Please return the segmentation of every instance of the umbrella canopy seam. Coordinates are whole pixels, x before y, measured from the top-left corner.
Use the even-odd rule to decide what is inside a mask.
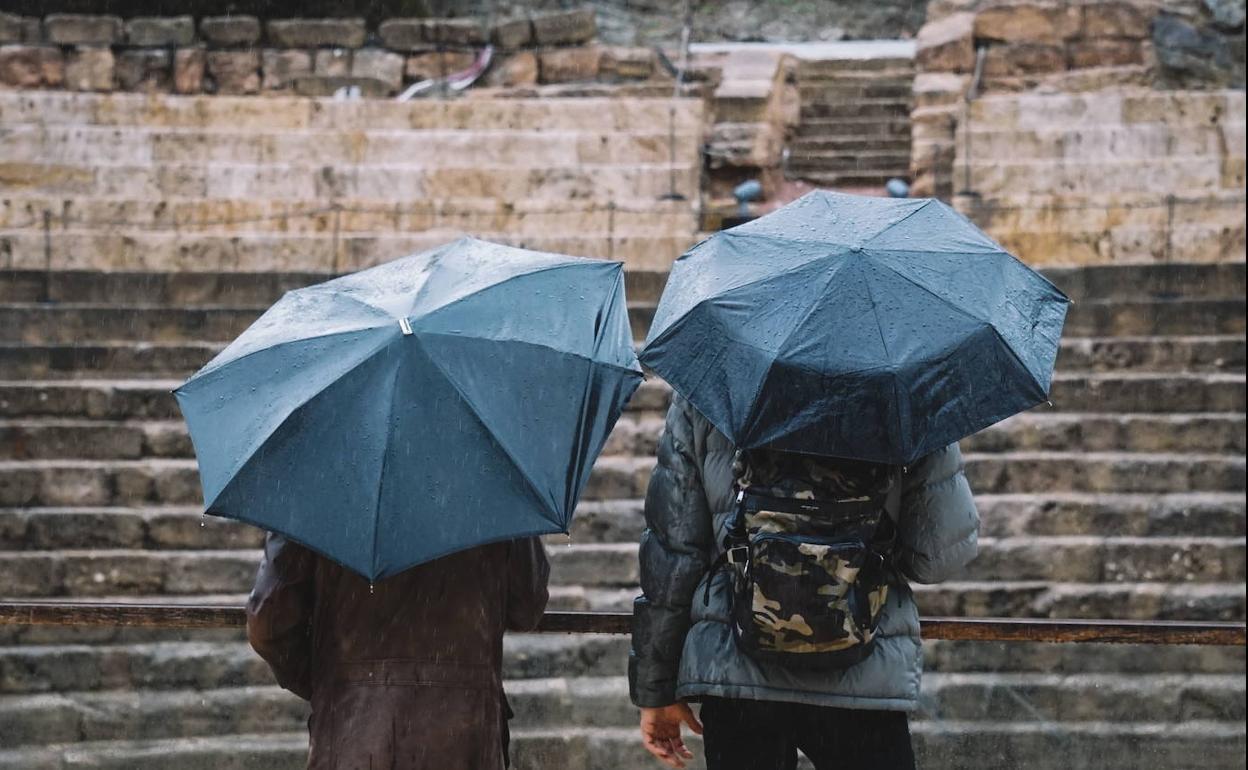
[[[412,336],[420,346],[426,357],[459,397],[461,401],[481,426],[485,434],[498,448],[516,470],[529,489],[543,505],[558,521],[559,526],[566,527],[565,513],[554,509],[554,500],[548,498],[538,487],[513,454],[493,432],[486,421],[452,376],[446,370],[421,344],[419,335]]]
[[[385,440],[383,444],[373,519],[373,543],[371,551],[371,570],[374,574],[378,574],[378,538],[380,530],[380,518],[381,506],[385,490],[386,471],[388,470],[390,449],[397,420],[394,415],[398,376],[406,359],[400,356],[395,366],[395,370],[390,380],[389,414],[390,418]]]
[[[521,249],[532,253],[563,257],[564,261],[549,265],[545,265],[523,272],[514,274],[432,308],[422,311],[421,317],[430,317],[464,300],[495,289],[515,280],[535,275],[552,270],[573,267],[596,267],[600,265],[611,265],[617,270],[622,270],[623,263],[618,261],[574,257],[526,249]],[[428,289],[429,284],[425,283],[418,289],[406,316],[410,317]],[[466,238],[454,243],[465,240],[481,243],[487,243],[476,239]]]
[[[457,339],[470,339],[489,342],[506,342],[512,344],[536,348],[562,356],[573,357],[591,364],[605,367],[618,371],[633,374],[639,377],[644,376],[640,370],[570,351],[561,350],[542,343],[509,337],[484,337],[480,336],[422,329],[417,328],[413,336],[445,337]]]
[[[189,385],[228,366],[244,361],[257,354],[268,352],[299,343],[331,339],[339,336],[383,329],[394,320],[388,318],[385,323],[338,330],[323,334],[318,334],[285,340],[251,350],[237,357],[219,363],[215,363],[220,356],[229,351],[229,346],[188,379],[172,391],[176,395]]]
[[[234,481],[242,470],[247,466],[264,443],[284,427],[289,420],[301,409],[309,405],[327,390],[323,388],[311,394],[305,400],[293,406],[290,410],[273,428],[269,434],[255,444],[247,455],[233,465],[227,475],[230,480],[214,496],[212,501],[207,500],[205,495],[204,507],[206,511]],[[370,361],[382,349],[392,341],[384,340],[348,369],[338,375],[335,381],[339,381]],[[342,332],[292,341],[286,344],[314,339],[327,338],[350,332]],[[185,385],[198,379],[197,376],[174,391],[175,395],[179,393]],[[281,346],[276,344],[273,348],[264,349],[271,350]],[[384,326],[376,329],[384,329]]]
[[[882,236],[888,232],[929,207],[935,202],[934,199],[926,199],[923,203],[915,208],[899,219],[887,224],[875,233],[863,239],[859,246],[860,248],[864,248],[872,241]],[[828,205],[832,206],[829,200]],[[827,202],[827,197],[823,199]]]

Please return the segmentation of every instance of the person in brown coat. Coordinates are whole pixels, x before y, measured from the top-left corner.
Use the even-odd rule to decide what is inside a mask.
[[[356,574],[278,534],[269,534],[254,588],[246,605],[249,643],[265,659],[282,687],[311,702],[309,768],[316,770],[434,770],[497,770],[507,765],[507,720],[510,714],[502,688],[502,638],[505,630],[532,631],[540,621],[547,601],[548,563],[540,539],[530,538],[486,545],[424,563],[373,585]]]

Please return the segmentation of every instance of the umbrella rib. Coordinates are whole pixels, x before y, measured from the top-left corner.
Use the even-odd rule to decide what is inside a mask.
[[[505,342],[538,348],[552,353],[574,357],[585,361],[593,365],[606,367],[617,371],[630,373],[639,376],[643,376],[641,372],[633,368],[602,360],[583,354],[572,351],[566,351],[538,342],[507,337],[501,338],[492,338],[473,335],[434,331],[421,329],[417,333],[422,336],[448,337],[455,339],[472,339],[493,342]]]
[[[992,326],[992,322],[990,320],[983,318],[964,308],[951,302],[937,292],[915,280],[910,276],[885,263],[877,261],[873,263],[893,273],[899,277],[939,300],[945,305],[974,320]]]
[[[380,530],[380,514],[386,474],[389,464],[390,447],[397,421],[394,416],[398,375],[404,360],[401,356],[395,366],[395,370],[390,380],[389,417],[389,424],[384,442],[377,490],[377,494],[373,517],[373,543],[371,551],[371,570],[374,574],[378,572],[378,538]]]
[[[426,358],[451,386],[462,402],[489,438],[499,449],[517,471],[527,487],[555,518],[562,519],[562,515],[550,505],[552,501],[539,490],[537,486],[512,453],[493,433],[486,422],[455,380],[437,360],[421,345]],[[420,335],[415,335],[419,345]]]
[[[864,247],[872,241],[886,233],[924,210],[935,202],[934,199],[928,199],[901,218],[893,222],[886,225],[877,232],[863,241],[862,246]]]
[[[182,390],[185,386],[207,375],[250,358],[261,353],[279,349],[294,344],[332,338],[337,336],[381,329],[386,326],[389,322],[371,326],[365,326],[347,329],[281,341],[252,350],[236,358],[214,365],[215,357],[180,386],[174,389],[175,393]],[[228,346],[222,353],[228,352]]]
[[[585,265],[584,263],[623,265],[623,263],[604,260],[580,260],[569,256],[568,261],[551,265],[544,265],[525,272],[513,274],[494,283],[489,284],[422,313],[422,317],[431,317],[440,312],[447,309],[468,298],[503,285],[517,279],[527,277],[551,270]],[[428,288],[428,281],[418,291],[412,302],[408,315],[415,309],[416,303],[423,299],[424,295]],[[548,254],[552,252],[538,252]]]
[[[230,479],[218,492],[214,500],[227,489],[237,475],[251,460],[266,441],[279,431],[297,412],[305,407],[318,397],[323,394],[326,389],[355,371],[370,360],[389,341],[379,344],[348,369],[340,374],[323,388],[313,393],[304,401],[294,406],[290,410],[273,428],[269,433],[253,446],[248,454],[233,465],[228,475]],[[210,506],[211,501],[204,500],[205,510]],[[286,344],[292,344],[303,340],[296,340]],[[306,339],[318,339],[318,336]],[[333,335],[321,335],[327,337]]]

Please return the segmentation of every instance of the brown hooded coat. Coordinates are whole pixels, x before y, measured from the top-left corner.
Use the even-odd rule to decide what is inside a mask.
[[[280,685],[311,702],[309,767],[318,770],[434,770],[497,770],[505,765],[508,709],[501,687],[502,641],[504,630],[527,631],[537,626],[546,605],[549,564],[537,538],[488,545],[446,556],[373,584],[354,573],[279,535],[269,534],[255,586],[246,605],[249,643],[270,665]]]

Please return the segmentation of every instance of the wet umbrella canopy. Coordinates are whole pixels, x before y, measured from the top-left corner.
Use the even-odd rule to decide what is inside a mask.
[[[904,464],[1046,400],[1068,301],[1052,284],[1010,255],[958,213],[936,200],[864,197],[816,191],[758,220],[719,233],[696,245],[675,263],[641,356],[642,363],[659,374],[740,447],[759,447]]]
[[[642,377],[632,349],[620,264],[517,249],[465,238],[443,247],[311,287],[290,292],[176,392],[195,444],[207,512],[281,532],[373,580],[450,552],[501,539],[567,530],[578,495],[608,434]]]

